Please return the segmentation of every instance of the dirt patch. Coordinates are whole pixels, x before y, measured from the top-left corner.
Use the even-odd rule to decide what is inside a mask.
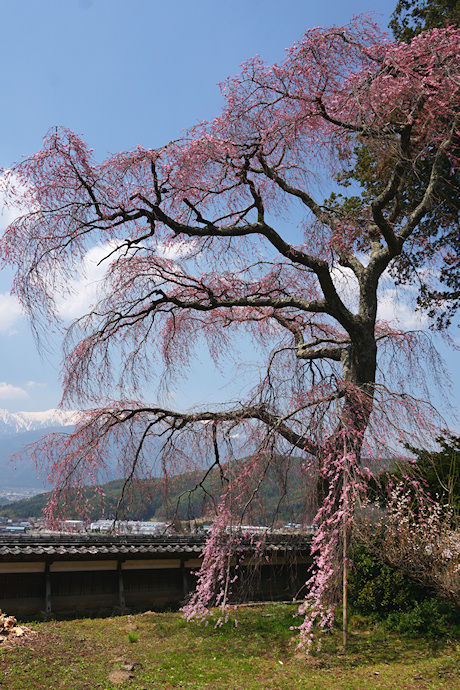
[[[134,673],[129,673],[125,671],[119,670],[115,670],[108,675],[108,679],[112,684],[117,685],[124,683],[125,681],[134,677]]]
[[[36,637],[38,633],[27,627],[18,625],[17,619],[15,617],[6,615],[0,609],[0,649],[3,650],[11,649],[26,644]]]
[[[54,644],[56,640],[56,636],[52,634],[34,631],[29,628],[23,628],[23,635],[19,636],[9,636],[2,639],[0,636],[0,651],[7,651],[21,647],[25,647],[38,652],[49,649],[50,645]]]

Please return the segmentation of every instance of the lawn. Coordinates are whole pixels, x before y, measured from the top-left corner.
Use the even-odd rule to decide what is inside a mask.
[[[341,633],[339,628],[325,638],[322,652],[307,657],[297,649],[297,632],[291,630],[296,605],[268,604],[241,608],[235,612],[238,626],[232,620],[220,628],[186,623],[179,613],[152,613],[108,618],[26,623],[31,632],[14,647],[0,645],[0,688],[63,688],[75,690],[82,688],[157,688],[230,689],[342,688],[352,690],[363,688],[460,688],[460,639],[430,640],[407,638],[386,631],[382,624],[373,624],[361,617],[352,617],[349,649],[345,655],[341,646]]]

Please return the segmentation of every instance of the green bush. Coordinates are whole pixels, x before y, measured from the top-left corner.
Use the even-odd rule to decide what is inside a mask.
[[[412,637],[425,637],[430,639],[434,639],[444,637],[456,637],[460,636],[460,611],[454,608],[450,603],[431,598],[420,602],[414,602],[413,606],[410,610],[404,611],[397,611],[389,613],[386,622],[386,627],[391,631],[406,635]]]
[[[348,580],[348,591],[350,603],[354,612],[366,615],[375,614],[380,617],[384,617],[392,611],[403,611],[413,606],[415,602],[419,602],[433,594],[428,589],[414,582],[391,567],[384,564],[372,553],[361,546],[355,549],[352,556],[353,564]]]

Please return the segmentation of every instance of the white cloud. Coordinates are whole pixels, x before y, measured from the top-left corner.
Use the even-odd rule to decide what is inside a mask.
[[[100,244],[89,250],[81,264],[78,278],[69,283],[70,294],[58,299],[58,310],[61,317],[65,319],[72,320],[81,317],[90,311],[91,306],[97,303],[100,291],[109,263],[117,258],[117,248],[119,244],[117,241],[111,241],[104,244]],[[188,257],[195,249],[195,242],[177,242],[171,245],[159,244],[156,249],[156,253],[163,258],[173,260]],[[110,254],[110,259],[104,261]]]
[[[119,243],[115,241],[111,241],[104,244],[100,244],[89,250],[81,264],[78,278],[70,281],[68,294],[57,299],[58,312],[64,320],[73,320],[86,314],[98,299],[98,293],[105,275],[109,261],[103,261],[110,253],[110,260],[115,259],[117,255],[116,250]],[[0,177],[0,236],[4,233],[7,226],[21,214],[21,201],[25,196],[24,189],[15,179],[14,173],[7,171]],[[10,331],[17,319],[21,317],[22,313],[17,299],[5,293],[0,295],[0,332]],[[194,242],[179,242],[170,245],[164,244],[158,245],[157,252],[159,256],[172,260],[184,258],[192,253],[195,249]],[[15,192],[17,199],[16,207],[11,204],[6,206],[6,175],[10,175],[10,183],[16,186]]]
[[[24,212],[24,201],[26,188],[18,182],[16,175],[10,170],[6,170],[0,177],[0,234],[3,234],[7,226],[11,223]],[[8,183],[14,192],[11,191],[8,205],[6,203],[6,195],[7,177]],[[13,203],[13,193],[16,200]]]
[[[428,317],[415,309],[417,293],[416,288],[409,285],[396,287],[388,274],[384,274],[379,288],[377,316],[379,320],[391,322],[399,329],[406,330],[425,329],[428,325]],[[331,272],[334,284],[342,300],[353,312],[358,310],[358,285],[357,280],[351,269],[335,266]]]
[[[7,293],[0,294],[0,332],[13,334],[15,325],[23,315],[21,307],[17,298]]]
[[[88,251],[80,267],[78,279],[71,281],[69,286],[70,294],[58,299],[58,309],[59,313],[62,318],[72,320],[80,317],[89,312],[91,306],[97,302],[99,291],[103,280],[106,274],[107,267],[109,262],[103,260],[112,252],[116,252],[117,242],[109,242],[105,244],[100,244]],[[116,253],[111,255],[111,259],[116,258]]]
[[[17,210],[5,207],[3,204],[3,200],[1,196],[1,188],[0,190],[0,202],[1,206],[0,211],[0,234],[2,235],[6,229],[9,224],[11,223],[20,215]]]
[[[25,399],[29,398],[28,393],[23,389],[19,387],[14,386],[5,382],[0,382],[0,400],[6,400]]]
[[[27,382],[26,385],[28,388],[43,388],[47,387],[48,384],[46,383],[41,383],[33,381],[31,381],[31,380]]]
[[[21,201],[21,191],[23,188],[17,184],[11,171],[7,171],[2,175],[0,175],[0,236],[3,234],[9,224],[15,220],[21,213],[19,206]],[[17,322],[22,318],[23,314],[21,307],[17,298],[9,294],[9,292],[0,293],[0,333],[14,334],[16,332],[14,328]],[[18,207],[6,206],[6,176],[10,174],[10,179],[16,186],[16,194],[18,201]],[[9,289],[11,282],[10,272],[6,270],[2,272],[2,289]]]
[[[165,244],[159,243],[156,248],[156,253],[163,258],[173,260],[184,258],[194,253],[197,248],[196,244],[193,240],[188,242],[175,240],[173,244]]]
[[[331,276],[335,287],[345,305],[353,311],[358,308],[358,294],[359,287],[357,279],[355,275],[351,269],[335,265],[331,271]]]
[[[384,286],[379,295],[378,309],[377,313],[378,319],[390,322],[395,322],[396,327],[406,330],[418,330],[427,328],[428,324],[428,319],[426,315],[416,311],[415,307],[416,289],[410,286]]]

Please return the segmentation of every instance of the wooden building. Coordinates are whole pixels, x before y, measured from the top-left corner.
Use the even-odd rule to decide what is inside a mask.
[[[195,582],[194,573],[200,566],[200,557],[204,544],[204,537],[186,536],[162,537],[65,534],[67,535],[0,535],[0,609],[22,619],[39,616],[65,617],[79,615],[103,615],[115,612],[138,611],[153,609],[176,608],[185,601]],[[263,553],[257,553],[248,539],[243,545],[244,554],[240,564],[238,581],[233,587],[235,601],[253,600],[290,599],[301,590],[308,576],[308,568],[311,563],[309,540],[298,536],[277,535],[269,538],[263,548]]]

